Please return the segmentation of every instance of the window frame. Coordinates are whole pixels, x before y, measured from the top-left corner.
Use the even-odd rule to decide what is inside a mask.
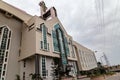
[[[41,75],[44,79],[45,78],[48,76],[48,71],[46,66],[47,62],[46,64],[47,60],[46,62],[46,56],[41,56]],[[45,72],[43,76],[43,57],[44,59],[44,66]]]

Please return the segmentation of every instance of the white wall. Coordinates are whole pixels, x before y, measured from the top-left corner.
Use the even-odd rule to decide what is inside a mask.
[[[20,45],[21,35],[22,22],[18,21],[18,20],[13,18],[9,18],[5,17],[5,15],[1,13],[0,14],[0,26],[4,25],[8,26],[11,30],[12,31],[10,44],[9,57],[7,58],[9,58],[8,62],[8,66],[7,71],[6,80],[14,80],[16,76],[16,74],[19,74],[19,67],[18,58]]]

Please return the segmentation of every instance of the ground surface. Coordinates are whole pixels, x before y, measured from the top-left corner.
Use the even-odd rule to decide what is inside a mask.
[[[109,77],[104,80],[120,80],[120,73],[117,73],[117,74]]]
[[[116,73],[115,75],[109,76],[103,76],[93,79],[90,79],[92,80],[120,80],[120,73]],[[80,80],[90,80],[89,78],[84,79],[86,78],[82,79],[77,79]]]

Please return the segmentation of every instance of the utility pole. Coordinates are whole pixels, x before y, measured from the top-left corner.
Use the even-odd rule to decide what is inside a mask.
[[[104,58],[107,66],[111,66],[110,65],[109,61],[105,53],[103,53]]]
[[[103,56],[101,56],[100,59],[101,65],[104,65],[103,60],[102,61]]]

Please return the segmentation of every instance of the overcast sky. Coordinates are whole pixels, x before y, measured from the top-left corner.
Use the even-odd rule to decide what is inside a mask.
[[[68,34],[72,36],[74,40],[94,51],[97,51],[96,55],[98,60],[100,60],[100,56],[104,55],[102,54],[103,52],[106,54],[111,65],[118,64],[120,64],[120,1],[118,0],[44,0],[46,4],[46,5],[49,9],[51,6],[55,6],[56,10],[57,8],[57,13],[60,20],[64,26],[64,27],[68,33]],[[39,2],[42,0],[3,0],[6,1],[8,3],[13,5],[23,10],[32,15],[40,15]],[[103,61],[104,63],[104,58],[101,58]]]

